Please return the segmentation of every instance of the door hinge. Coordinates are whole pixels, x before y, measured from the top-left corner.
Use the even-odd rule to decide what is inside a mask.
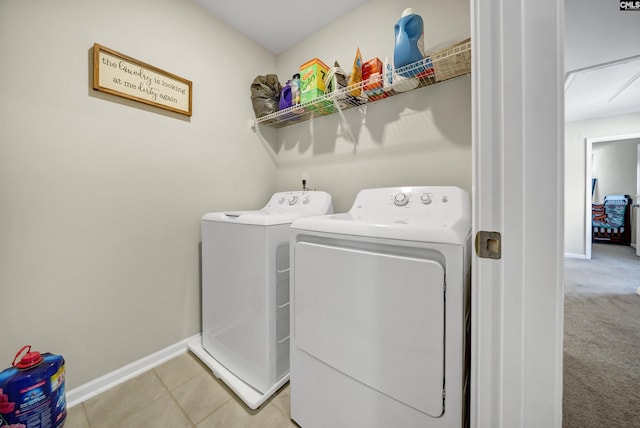
[[[501,235],[499,232],[481,231],[477,231],[475,242],[476,254],[482,258],[501,259]]]

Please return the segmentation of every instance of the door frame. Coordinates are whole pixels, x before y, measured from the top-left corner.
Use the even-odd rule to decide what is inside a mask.
[[[473,231],[496,231],[501,233],[501,259],[472,258],[471,426],[484,428],[539,427],[560,428],[562,424],[562,379],[564,215],[564,77],[563,55],[564,2],[560,0],[542,0],[534,2],[523,0],[471,0],[472,63]]]
[[[592,164],[593,144],[596,143],[614,141],[620,141],[632,139],[640,139],[640,132],[632,133],[615,135],[611,135],[599,137],[591,137],[585,138],[586,149],[585,166],[585,185],[586,189],[585,196],[585,258],[590,260],[592,257],[592,213],[591,207],[593,198],[591,194]],[[637,175],[637,185],[636,192],[640,193],[640,170]],[[638,162],[640,162],[640,147],[638,150]]]

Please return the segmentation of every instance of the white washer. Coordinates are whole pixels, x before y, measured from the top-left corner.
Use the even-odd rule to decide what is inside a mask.
[[[201,225],[202,237],[202,338],[190,342],[188,347],[252,409],[257,408],[287,381],[289,377],[289,228],[294,220],[307,216],[333,213],[331,196],[325,192],[313,191],[275,193],[262,210],[209,213],[203,216]]]
[[[291,347],[291,417],[302,427],[365,427],[369,428],[406,427],[468,427],[469,390],[468,385],[470,334],[470,200],[467,192],[455,187],[399,187],[362,190],[348,213],[298,219],[291,225],[291,260],[293,273],[291,283],[292,338]]]

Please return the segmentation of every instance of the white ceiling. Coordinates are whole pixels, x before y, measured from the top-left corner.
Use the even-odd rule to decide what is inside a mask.
[[[351,10],[368,0],[332,0],[310,1],[286,0],[234,0],[230,1],[212,0],[195,0],[195,2],[220,19],[241,32],[274,54],[278,55]]]
[[[636,112],[640,112],[640,55],[604,64],[596,64],[583,69],[577,70],[567,73],[565,83],[565,120],[570,121],[590,119],[606,116],[612,116]]]
[[[570,121],[592,119],[640,112],[640,37],[640,11],[620,11],[617,1],[589,0],[564,0],[565,22],[565,120]]]
[[[565,120],[572,121],[640,112],[640,26],[640,12],[619,11],[617,2],[597,0],[565,0]],[[247,36],[274,54],[279,55],[305,38],[368,0],[323,0],[319,2],[288,0],[194,0],[209,12]],[[620,61],[626,58],[634,58],[634,61]]]

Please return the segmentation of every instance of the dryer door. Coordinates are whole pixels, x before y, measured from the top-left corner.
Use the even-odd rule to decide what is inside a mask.
[[[444,286],[445,276],[442,264],[434,260],[400,256],[379,252],[359,250],[298,241],[295,245],[294,294],[295,346],[355,380],[388,396],[431,416],[439,416],[444,412],[443,395],[444,371],[444,329],[445,323]]]

